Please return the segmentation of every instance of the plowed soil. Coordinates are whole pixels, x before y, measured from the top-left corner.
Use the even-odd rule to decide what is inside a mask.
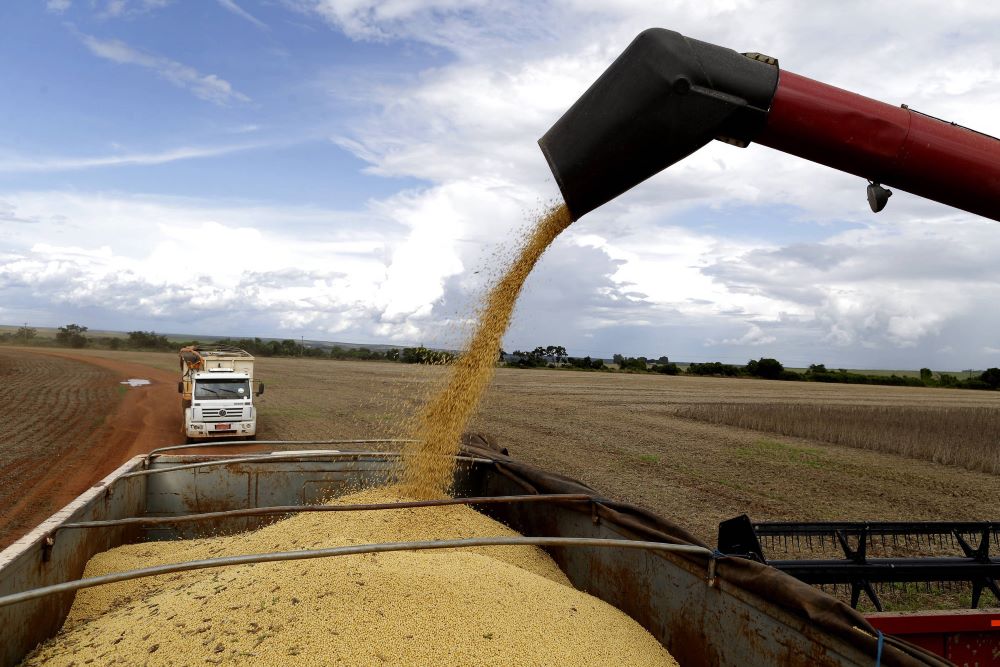
[[[0,548],[7,546],[122,464],[126,459],[161,445],[176,443],[182,438],[175,374],[120,359],[105,358],[82,352],[11,348],[0,348],[0,405],[4,411],[0,424]],[[119,383],[130,378],[149,379],[152,384],[134,387]]]

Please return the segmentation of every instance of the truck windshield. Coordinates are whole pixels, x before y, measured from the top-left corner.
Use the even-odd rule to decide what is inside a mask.
[[[195,386],[194,398],[198,400],[224,399],[231,400],[235,398],[248,398],[250,395],[250,385],[248,380],[240,379],[219,379],[208,381],[196,381]]]

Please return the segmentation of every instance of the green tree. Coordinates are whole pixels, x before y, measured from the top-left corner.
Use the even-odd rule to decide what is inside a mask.
[[[133,348],[140,349],[171,349],[174,347],[164,335],[158,335],[154,332],[136,331],[128,332],[128,345]]]
[[[633,358],[629,357],[623,357],[617,354],[618,358],[617,363],[620,370],[629,371],[648,371],[647,359],[644,357]]]
[[[930,368],[920,368],[920,377],[921,381],[925,384],[929,384],[933,378],[933,374]]]
[[[516,366],[524,368],[533,368],[545,365],[545,349],[537,346],[534,351],[528,352],[519,350],[515,350],[512,354],[513,359],[511,363]]]
[[[75,324],[70,324],[63,327],[59,327],[56,336],[56,340],[58,344],[68,347],[77,348],[82,348],[87,345],[88,339],[84,334],[88,331],[88,327]]]
[[[703,363],[693,363],[688,366],[687,373],[694,375],[708,375],[728,377],[735,377],[741,375],[741,368],[731,364],[723,364],[720,362],[705,362]]]
[[[25,325],[18,328],[14,337],[19,341],[26,343],[37,336],[37,329]]]
[[[423,346],[415,348],[403,348],[400,359],[403,363],[436,364],[445,364],[449,363],[454,359],[454,355],[449,352],[429,349]]]
[[[749,374],[753,376],[765,379],[776,379],[780,378],[784,369],[783,365],[775,359],[771,358],[762,358],[756,361],[752,360],[747,364],[746,369]]]
[[[993,389],[1000,388],[1000,368],[994,368],[996,367],[988,369],[981,374],[978,379],[989,386]]]

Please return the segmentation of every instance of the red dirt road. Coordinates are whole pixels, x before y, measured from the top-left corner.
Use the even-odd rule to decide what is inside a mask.
[[[20,363],[59,359],[69,368],[81,363],[100,368],[102,373],[82,373],[79,382],[97,386],[72,388],[82,396],[88,390],[122,391],[120,400],[91,404],[92,414],[88,420],[79,419],[76,428],[84,431],[57,438],[46,438],[44,419],[33,422],[39,430],[31,451],[11,454],[4,458],[5,503],[0,504],[0,549],[11,543],[132,457],[160,446],[182,442],[180,401],[176,393],[176,374],[145,365],[73,351],[0,348],[3,361],[10,362],[12,356]],[[149,379],[152,384],[134,387],[118,383],[129,378]],[[32,388],[44,392],[47,379],[43,374]],[[0,440],[0,449],[9,444]]]

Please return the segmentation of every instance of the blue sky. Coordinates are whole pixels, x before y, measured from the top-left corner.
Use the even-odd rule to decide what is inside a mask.
[[[934,3],[815,2],[806,13],[795,3],[593,1],[542,2],[430,0],[43,0],[0,5],[0,323],[79,324],[103,328],[460,346],[478,297],[511,255],[518,235],[539,209],[559,195],[535,142],[641,29],[659,25],[729,47],[773,54],[790,70],[1000,136],[1000,57],[995,47],[1000,11],[984,3],[953,8]],[[560,343],[577,355],[629,354],[737,362],[772,355],[791,365],[957,369],[1000,365],[1000,316],[995,309],[1000,228],[990,222],[899,192],[878,217],[867,211],[862,180],[756,146],[741,150],[717,142],[576,223],[557,241],[531,278],[505,345],[509,349]]]

